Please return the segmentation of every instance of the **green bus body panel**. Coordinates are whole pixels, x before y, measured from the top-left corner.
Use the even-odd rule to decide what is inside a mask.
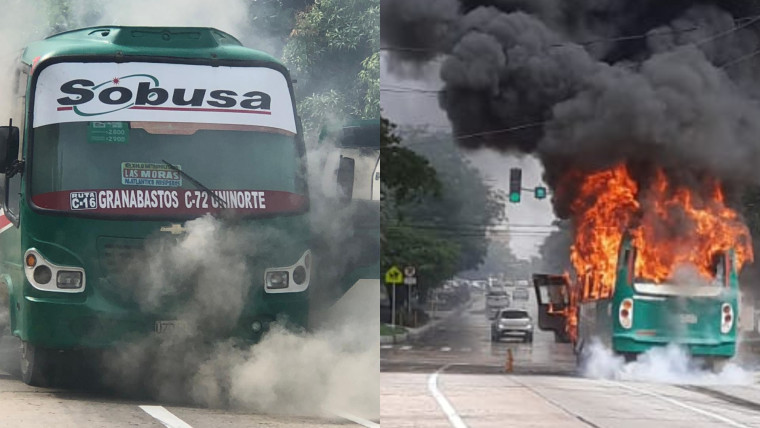
[[[238,40],[226,33],[212,28],[192,27],[136,27],[102,26],[64,32],[30,44],[23,53],[22,61],[27,64],[33,64],[36,58],[43,60],[48,57],[61,56],[147,56],[198,59],[229,60],[256,60],[282,64],[273,57],[263,52],[243,47]]]
[[[621,261],[618,268],[615,289],[612,297],[610,310],[612,327],[612,349],[617,352],[626,353],[642,353],[654,347],[674,343],[686,347],[693,356],[705,356],[732,357],[736,350],[736,335],[738,307],[738,280],[733,261],[735,256],[732,250],[726,254],[732,260],[728,286],[724,286],[716,296],[677,296],[649,295],[637,293],[629,282],[628,268]],[[620,324],[618,315],[621,303],[626,298],[633,298],[633,323],[630,329],[626,329]],[[729,303],[733,309],[733,325],[726,334],[721,333],[722,303]],[[620,254],[631,247],[630,242],[624,242],[621,246]],[[684,322],[681,316],[696,317],[696,322]]]
[[[729,302],[734,306],[734,315],[736,312],[735,300],[727,293],[722,297],[715,298],[709,297],[694,298],[690,297],[668,297],[661,301],[654,301],[635,299],[633,325],[630,329],[623,328],[618,319],[614,317],[612,342],[614,351],[638,353],[644,352],[653,347],[673,343],[685,346],[695,355],[733,356],[735,351],[736,333],[736,321],[727,335],[720,332],[721,310],[722,303]],[[695,315],[698,322],[687,324],[681,321],[679,316],[687,314]],[[616,297],[613,303],[612,313],[616,314],[623,296],[621,292],[620,298]]]
[[[41,346],[61,349],[77,347],[94,348],[111,346],[122,340],[152,333],[156,321],[181,319],[181,304],[186,296],[178,295],[174,305],[158,309],[151,313],[140,310],[137,302],[120,300],[113,291],[118,285],[109,283],[98,243],[99,238],[106,237],[117,241],[136,240],[141,242],[147,237],[158,234],[159,227],[168,225],[167,221],[126,221],[100,220],[61,216],[39,215],[22,204],[22,234],[14,227],[2,234],[3,249],[13,244],[11,237],[20,235],[19,245],[7,260],[17,260],[15,268],[7,272],[13,279],[13,295],[11,299],[15,308],[12,326],[13,333],[22,339]],[[258,260],[259,264],[250,267],[251,287],[238,322],[237,335],[253,340],[259,338],[248,328],[254,320],[259,320],[265,327],[285,313],[290,324],[301,327],[307,327],[309,311],[308,301],[309,291],[297,293],[267,294],[263,290],[264,268],[294,264],[309,247],[309,235],[304,216],[290,216],[277,218],[250,220],[249,226],[259,228],[270,227],[289,232],[288,243]],[[82,267],[86,273],[85,291],[81,293],[61,293],[38,290],[30,285],[23,274],[22,262],[23,250],[34,247],[49,261],[55,264]],[[310,288],[316,283],[313,273]]]

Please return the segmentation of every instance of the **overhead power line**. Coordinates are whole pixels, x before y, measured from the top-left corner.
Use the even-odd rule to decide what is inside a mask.
[[[551,44],[546,46],[553,48],[576,45],[582,46],[586,46],[603,43],[634,40],[652,37],[657,37],[674,35],[696,31],[703,26],[695,25],[687,28],[652,31],[636,34],[612,37],[601,37],[584,41],[574,42],[571,41]],[[701,40],[693,43],[698,46],[723,37],[750,26],[760,20],[760,15],[749,15],[747,16],[734,18],[735,27],[713,34]],[[379,47],[381,51],[415,52],[432,53],[439,53],[437,49],[396,46],[386,46]]]

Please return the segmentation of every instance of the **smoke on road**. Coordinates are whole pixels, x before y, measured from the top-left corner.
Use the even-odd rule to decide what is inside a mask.
[[[586,355],[584,363],[581,368],[581,374],[586,377],[603,379],[626,380],[680,384],[753,384],[753,373],[730,361],[716,371],[705,368],[705,363],[691,356],[686,349],[675,344],[670,344],[664,347],[655,347],[640,355],[636,361],[626,363],[623,356],[616,355],[600,341],[595,338],[584,351]]]

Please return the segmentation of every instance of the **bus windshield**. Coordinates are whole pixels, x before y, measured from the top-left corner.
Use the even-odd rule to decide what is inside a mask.
[[[299,158],[294,136],[235,127],[216,125],[185,135],[151,133],[151,124],[138,124],[127,122],[78,122],[46,125],[35,130],[32,170],[32,201],[39,207],[57,210],[104,214],[167,215],[197,214],[221,209],[220,205],[249,214],[296,211],[301,208],[304,191]],[[217,194],[220,198],[213,198],[171,167],[176,167]],[[109,137],[117,141],[101,141]]]
[[[161,63],[62,63],[48,65],[39,72],[34,92],[32,152],[26,166],[31,170],[30,191],[31,201],[36,208],[88,215],[150,216],[187,218],[225,209],[244,215],[261,215],[298,212],[307,208],[303,160],[303,144],[298,136],[291,91],[284,74],[273,67],[232,67]]]

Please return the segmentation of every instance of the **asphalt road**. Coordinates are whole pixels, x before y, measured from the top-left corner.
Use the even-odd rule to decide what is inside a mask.
[[[658,381],[589,379],[577,374],[569,345],[554,343],[553,336],[536,332],[533,345],[508,342],[491,344],[481,296],[476,296],[467,308],[453,313],[436,327],[415,341],[381,348],[381,426],[400,427],[611,427],[760,427],[760,377],[749,367],[737,368],[741,382],[715,376],[689,383],[663,383]],[[505,373],[505,353],[510,347],[515,355],[514,373]]]
[[[498,342],[490,342],[490,322],[485,313],[485,300],[482,294],[475,294],[469,304],[450,313],[444,313],[445,320],[427,331],[416,340],[405,343],[381,346],[381,371],[405,371],[428,372],[447,364],[452,364],[448,371],[454,372],[458,371],[496,373],[503,371],[509,350],[511,350],[513,359],[513,370],[517,373],[553,373],[570,374],[575,372],[575,357],[568,344],[555,343],[553,334],[535,328],[533,344],[523,342],[518,338],[504,338]],[[529,301],[512,301],[512,307],[524,308],[535,318],[536,307],[532,292]]]
[[[123,427],[188,428],[297,427],[379,427],[376,414],[368,420],[351,413],[338,413],[324,412],[317,417],[259,414],[245,410],[224,408],[205,408],[174,402],[157,402],[147,393],[128,393],[112,387],[106,388],[92,381],[94,372],[85,365],[68,374],[66,388],[37,388],[26,385],[18,377],[19,340],[4,335],[0,340],[0,428],[55,427],[60,428]],[[371,299],[362,294],[363,290],[351,290],[331,309],[333,314],[346,311],[355,311],[372,318],[373,322],[369,323],[363,318],[357,321],[373,332],[379,331],[378,296],[378,287],[371,287]],[[375,373],[362,373],[363,378],[353,379],[356,384],[363,383],[377,384]],[[356,301],[368,303],[368,309],[350,299],[356,295]],[[356,318],[342,314],[338,319],[356,320]],[[313,355],[305,355],[303,359],[311,359]]]
[[[276,427],[300,426],[317,428],[342,426],[351,427],[360,426],[377,427],[377,424],[349,414],[328,414],[322,417],[309,417],[257,414],[239,410],[204,408],[156,402],[149,397],[127,396],[116,391],[79,384],[69,385],[65,388],[43,388],[31,387],[23,383],[14,372],[15,358],[13,339],[5,338],[0,344],[0,364],[8,371],[0,371],[0,428],[56,427],[60,428],[103,427],[127,427],[216,428],[221,427],[238,428],[255,426]]]

